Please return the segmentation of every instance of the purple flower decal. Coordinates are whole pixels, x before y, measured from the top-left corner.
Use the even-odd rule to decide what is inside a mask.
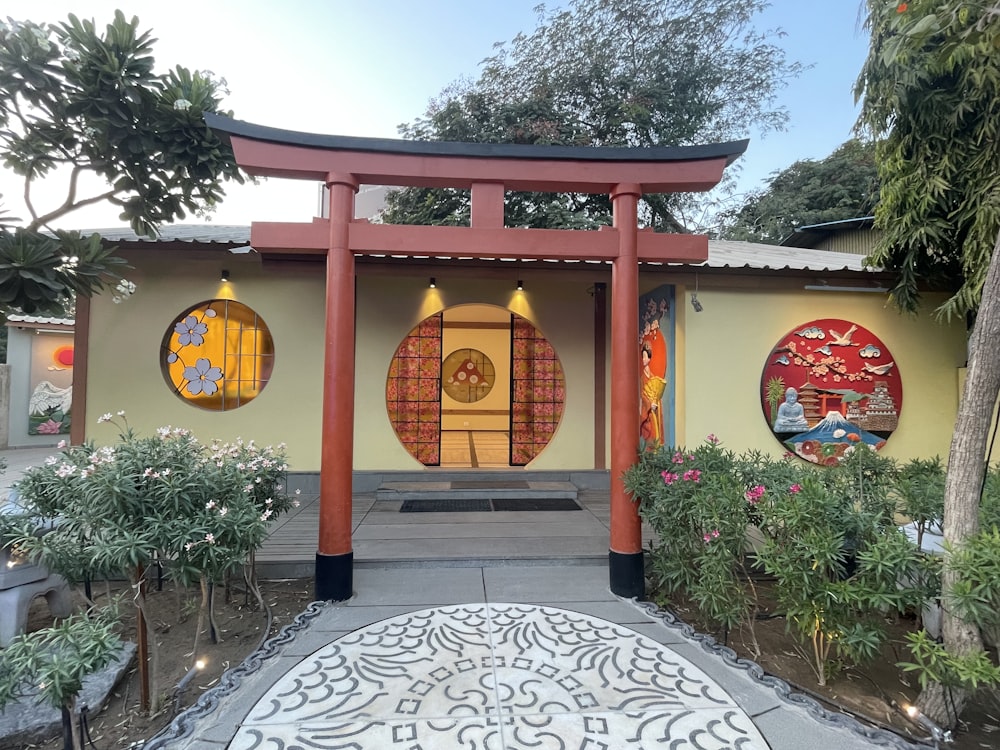
[[[175,333],[179,334],[178,341],[181,345],[186,345],[191,344],[197,346],[201,345],[204,341],[203,335],[208,332],[208,327],[204,322],[199,322],[195,316],[189,315],[182,321],[176,324],[174,329]]]
[[[216,382],[222,379],[222,370],[218,367],[213,367],[207,358],[199,358],[193,367],[186,367],[182,375],[188,381],[187,390],[194,395],[200,394],[213,395],[218,389]]]

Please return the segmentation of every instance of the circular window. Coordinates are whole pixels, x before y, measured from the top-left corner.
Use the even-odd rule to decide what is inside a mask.
[[[454,351],[445,358],[442,365],[443,391],[452,398],[463,403],[474,403],[485,397],[493,387],[495,380],[495,368],[489,357],[478,349],[462,348]]]
[[[218,299],[199,304],[187,310],[175,319],[164,336],[161,351],[161,369],[170,388],[182,400],[205,409],[217,411],[233,410],[255,399],[268,383],[274,362],[274,349],[272,337],[265,323],[253,310],[239,302]]]
[[[856,323],[839,319],[820,319],[805,323],[786,333],[770,351],[762,374],[760,390],[762,410],[772,432],[784,446],[802,458],[823,465],[835,465],[861,443],[878,451],[896,429],[902,407],[902,383],[895,359],[885,344],[871,332]]]

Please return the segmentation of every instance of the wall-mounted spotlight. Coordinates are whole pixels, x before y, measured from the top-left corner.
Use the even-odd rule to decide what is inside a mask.
[[[230,281],[230,272],[226,269],[221,270],[221,282],[225,283]]]
[[[700,313],[704,309],[702,303],[698,300],[697,296],[698,292],[698,276],[696,273],[695,280],[695,289],[691,296],[691,304],[693,308],[696,313]]]
[[[430,277],[429,282],[429,288],[431,289],[435,289],[436,287],[436,278],[434,277]]]
[[[517,281],[516,288],[517,291],[523,291],[524,288],[522,280],[518,279]]]

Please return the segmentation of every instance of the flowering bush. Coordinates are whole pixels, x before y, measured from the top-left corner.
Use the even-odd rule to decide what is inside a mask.
[[[203,595],[201,613],[211,615],[209,603],[211,583],[242,567],[265,540],[269,524],[295,503],[284,490],[285,459],[283,447],[260,447],[251,442],[201,444],[186,428],[162,427],[152,437],[141,437],[128,427],[122,411],[116,417],[106,413],[98,421],[118,425],[120,438],[114,445],[65,447],[43,465],[26,470],[17,487],[28,512],[23,516],[4,519],[6,534],[24,553],[75,583],[105,577],[126,577],[136,589],[136,604],[142,610],[141,585],[151,564],[162,563],[167,576],[184,585],[200,583]],[[53,528],[42,536],[34,532],[41,522]]]
[[[930,595],[924,584],[931,579],[915,546],[894,526],[892,494],[896,474],[893,462],[868,450],[856,450],[836,467],[820,468],[800,462],[790,453],[778,460],[754,451],[738,455],[722,448],[718,438],[711,434],[698,449],[668,448],[644,454],[624,475],[625,488],[640,500],[640,514],[658,536],[650,555],[652,576],[667,595],[683,591],[699,608],[701,614],[725,630],[742,623],[752,638],[758,604],[750,566],[761,568],[775,580],[775,593],[794,633],[813,648],[813,665],[823,685],[833,659],[859,661],[874,656],[884,639],[879,623],[885,612],[917,606]]]

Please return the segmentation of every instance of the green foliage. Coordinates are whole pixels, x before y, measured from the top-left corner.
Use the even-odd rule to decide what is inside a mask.
[[[33,697],[58,709],[72,709],[85,677],[109,664],[115,657],[122,644],[115,632],[117,613],[113,607],[94,612],[72,615],[50,628],[17,635],[3,651],[3,657],[0,661],[0,708],[21,697]]]
[[[945,471],[939,456],[932,459],[913,459],[899,468],[897,479],[892,488],[898,512],[915,523],[917,531],[917,545],[922,548],[924,533],[932,526],[941,524],[944,512]]]
[[[879,198],[878,180],[874,144],[853,139],[839,146],[830,156],[818,161],[809,159],[797,161],[785,169],[775,173],[768,179],[766,188],[751,193],[740,207],[721,214],[720,237],[730,239],[777,244],[803,226],[862,217],[872,215]]]
[[[775,578],[776,594],[792,631],[812,649],[812,661],[821,685],[838,663],[867,661],[879,652],[885,637],[882,621],[887,612],[902,612],[920,605],[935,594],[938,583],[932,561],[925,559],[893,522],[896,473],[895,463],[864,448],[850,452],[838,467],[817,468],[787,457],[778,460],[755,451],[737,455],[723,449],[713,436],[693,451],[671,448],[643,454],[623,477],[626,489],[641,501],[640,513],[659,538],[650,553],[651,569],[658,585],[667,593],[683,592],[698,605],[701,613],[724,629],[743,623],[752,628],[757,595],[744,563],[748,553],[754,556],[754,564]],[[750,537],[757,537],[757,549],[750,551]]]
[[[906,635],[913,661],[897,664],[903,671],[915,673],[922,688],[927,688],[932,682],[948,687],[970,688],[975,689],[981,686],[1000,684],[1000,668],[992,663],[987,653],[983,651],[977,651],[959,656],[952,655],[943,644],[936,642],[924,629]]]
[[[1000,528],[1000,465],[987,466],[987,470],[979,509],[979,522],[981,530],[989,530],[993,528]]]
[[[43,465],[26,470],[17,489],[34,514],[5,522],[19,525],[7,531],[24,552],[72,581],[125,575],[134,581],[136,571],[158,560],[167,561],[166,574],[186,585],[199,581],[203,575],[214,581],[242,565],[264,540],[269,524],[294,502],[283,490],[284,456],[280,449],[262,448],[246,443],[203,445],[185,429],[162,427],[154,437],[139,437],[124,425],[118,444],[98,448],[91,444],[67,448]],[[41,536],[33,534],[33,526],[58,519],[55,529]],[[110,413],[101,420],[112,421]]]
[[[881,183],[881,199],[875,213],[877,227],[883,230],[870,262],[899,274],[891,294],[895,303],[904,310],[916,310],[921,287],[945,289],[953,294],[937,311],[944,317],[961,316],[978,308],[989,262],[1000,224],[1000,120],[996,115],[1000,102],[1000,11],[987,5],[952,2],[898,4],[868,0],[868,22],[872,37],[871,50],[856,85],[856,95],[863,98],[860,126],[877,138],[876,155]]]
[[[766,131],[782,128],[787,113],[775,103],[778,90],[802,68],[786,61],[783,50],[773,41],[781,31],[758,33],[752,27],[753,18],[767,3],[762,0],[735,3],[719,0],[573,0],[565,8],[549,11],[540,5],[536,29],[495,47],[495,52],[484,60],[478,79],[451,84],[430,106],[423,117],[401,128],[404,137],[423,140],[581,146],[624,146],[687,145],[744,137],[752,125]],[[523,227],[592,228],[611,223],[608,196],[509,194],[506,199],[506,225]],[[384,220],[393,223],[454,224],[468,222],[468,193],[411,188],[390,194]],[[684,231],[683,214],[692,210],[696,200],[692,195],[651,195],[644,198],[641,219],[659,231]]]
[[[101,289],[111,280],[120,278],[118,271],[126,266],[125,261],[113,255],[113,250],[104,248],[99,235],[82,236],[77,232],[57,230],[54,237],[30,230],[18,228],[11,231],[0,230],[0,309],[18,308],[28,315],[37,313],[61,316],[76,294],[88,296]]]
[[[54,241],[39,232],[53,221],[80,207],[105,201],[121,207],[121,216],[138,234],[153,235],[160,224],[184,218],[186,213],[210,209],[222,199],[224,180],[243,181],[230,148],[203,123],[203,113],[219,111],[225,82],[206,72],[191,72],[179,66],[165,74],[154,73],[153,42],[149,32],[139,32],[137,17],[128,21],[120,10],[101,34],[93,23],[70,15],[67,22],[55,25],[13,21],[0,24],[0,155],[4,166],[24,178],[24,201],[28,216],[24,228],[0,232],[0,308],[15,308],[29,312],[50,312],[70,293],[90,295],[117,279],[122,262],[100,247],[100,240],[57,232]],[[66,179],[66,200],[46,211],[39,210],[31,194],[34,184]],[[81,173],[93,173],[106,183],[105,190],[89,195],[79,195]],[[7,217],[1,217],[4,227],[13,224]]]

